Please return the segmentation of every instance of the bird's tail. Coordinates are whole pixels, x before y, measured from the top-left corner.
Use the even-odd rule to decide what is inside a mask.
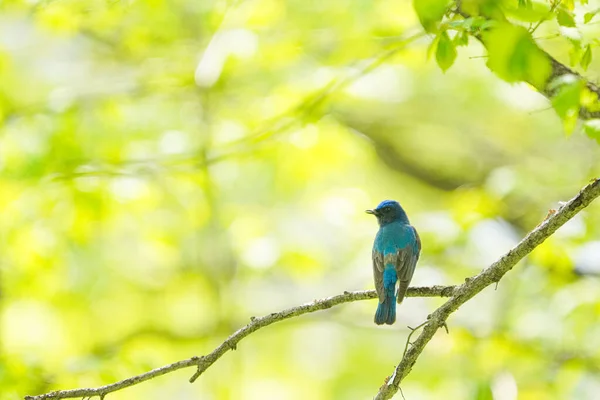
[[[395,286],[397,279],[396,273],[394,269],[386,269],[383,276],[385,295],[384,301],[378,304],[374,320],[376,324],[380,325],[384,323],[390,325],[394,323],[396,319],[396,303]]]
[[[376,324],[380,325],[384,323],[390,325],[394,323],[396,319],[396,302],[395,295],[391,297],[386,297],[383,303],[379,303],[376,312],[374,320]]]

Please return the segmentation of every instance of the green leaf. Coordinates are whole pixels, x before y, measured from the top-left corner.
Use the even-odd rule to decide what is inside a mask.
[[[428,61],[430,59],[434,51],[437,51],[437,49],[440,39],[440,35],[436,35],[434,39],[429,46],[426,53]]]
[[[530,0],[518,0],[518,7],[521,8],[531,8],[532,4],[532,1]]]
[[[493,395],[490,382],[487,382],[483,381],[478,383],[476,389],[474,399],[477,400],[493,400]]]
[[[595,140],[600,144],[600,119],[592,119],[585,121],[584,126],[583,124],[584,130],[587,136]]]
[[[506,18],[504,11],[507,5],[512,5],[514,1],[490,0],[462,0],[460,3],[460,10],[472,16],[482,16],[489,19],[506,22]],[[511,7],[516,9],[517,7]]]
[[[585,70],[587,70],[587,69],[590,64],[592,60],[592,56],[591,45],[588,44],[585,51],[582,56],[580,62],[581,67]]]
[[[562,119],[564,128],[567,134],[571,134],[576,126],[580,108],[580,100],[582,91],[584,84],[581,79],[576,79],[576,80],[563,84],[552,98],[552,105],[560,118]]]
[[[440,67],[444,72],[451,67],[455,60],[457,55],[457,50],[456,52],[455,46],[450,39],[447,32],[445,31],[439,35],[440,39],[439,40],[436,52],[436,61]]]
[[[569,65],[572,67],[576,66],[580,61],[581,59],[582,51],[581,47],[574,43],[573,44],[573,45],[569,51]]]
[[[484,31],[497,26],[499,24],[498,21],[492,20],[486,20],[485,22],[481,24],[480,28],[483,32]]]
[[[549,57],[535,43],[526,28],[509,24],[499,24],[485,32],[483,38],[489,55],[487,66],[501,78],[508,82],[526,81],[537,88],[543,88],[552,71]]]
[[[557,11],[557,21],[559,25],[569,27],[576,27],[576,24],[572,12],[567,9],[563,7],[559,7]]]
[[[574,0],[562,0],[561,5],[565,7],[569,10],[572,11],[574,10]]]
[[[505,6],[504,10],[507,16],[522,22],[535,23],[546,20],[552,19],[555,16],[550,11],[550,5],[545,2],[536,2],[530,4],[532,5],[525,7],[511,7]]]
[[[597,10],[593,12],[588,12],[584,14],[584,23],[586,24],[590,22],[595,16],[598,12],[598,10]]]
[[[469,17],[469,18],[462,19],[448,22],[448,27],[456,29],[457,28],[468,30],[470,29],[475,19],[473,17]]]
[[[413,0],[413,6],[422,25],[425,30],[430,33],[438,31],[438,26],[447,10],[448,2],[447,0]]]
[[[591,90],[586,86],[584,86],[580,97],[580,101],[581,107],[587,108],[587,111],[596,112],[600,111],[600,104],[598,101],[598,96],[595,92]]]
[[[469,36],[467,32],[464,32],[457,34],[453,40],[453,42],[456,47],[461,46],[467,46],[469,42]]]

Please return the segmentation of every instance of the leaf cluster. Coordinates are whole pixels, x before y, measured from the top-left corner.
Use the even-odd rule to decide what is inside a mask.
[[[586,26],[597,16],[600,9],[590,9],[588,1],[558,0],[543,1],[523,0],[473,0],[450,2],[442,0],[414,1],[414,8],[424,29],[433,36],[428,54],[434,54],[437,63],[444,73],[455,63],[459,47],[468,45],[471,37],[481,42],[486,49],[487,66],[500,78],[508,83],[526,82],[549,97],[558,116],[562,119],[566,134],[572,133],[577,126],[579,118],[586,120],[583,124],[585,133],[600,142],[600,133],[596,128],[600,105],[598,101],[599,90],[582,75],[590,66],[593,60],[594,49],[600,45],[600,41],[595,37],[585,37]],[[560,63],[540,42],[541,38],[534,36],[542,28],[553,31],[552,37],[563,39],[570,46],[568,63],[572,70]]]

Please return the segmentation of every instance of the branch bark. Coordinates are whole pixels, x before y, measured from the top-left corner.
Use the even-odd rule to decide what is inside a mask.
[[[377,400],[390,399],[399,389],[400,383],[410,372],[417,359],[439,328],[445,325],[450,314],[456,311],[459,307],[491,284],[499,281],[517,263],[580,211],[587,206],[600,195],[600,179],[596,179],[585,187],[573,198],[552,215],[546,219],[533,230],[513,248],[490,266],[474,277],[465,279],[465,283],[455,288],[451,298],[428,317],[428,322],[424,327],[422,332],[402,358],[388,382],[381,387],[375,398]]]
[[[283,320],[309,313],[330,308],[342,304],[350,302],[377,298],[376,292],[373,290],[348,292],[291,308],[259,318],[251,317],[251,322],[231,335],[227,339],[208,355],[199,357],[195,356],[188,359],[179,361],[115,383],[94,388],[85,388],[66,390],[61,390],[34,396],[25,396],[25,400],[54,400],[70,398],[82,398],[96,396],[103,398],[108,394],[152,379],[180,369],[196,366],[197,370],[190,379],[191,384],[205,371],[229,350],[235,350],[238,343],[248,335],[262,328]],[[418,287],[408,288],[407,297],[449,297],[453,295],[456,286],[433,286],[429,287]]]

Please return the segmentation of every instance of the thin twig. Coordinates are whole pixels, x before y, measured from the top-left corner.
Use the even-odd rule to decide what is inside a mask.
[[[553,3],[546,17],[542,18],[537,23],[529,32],[532,35],[546,19],[550,17],[554,12],[561,2],[561,0],[557,0],[554,4]]]
[[[596,179],[584,188],[573,199],[561,206],[559,210],[552,214],[536,227],[523,239],[518,244],[490,266],[474,277],[465,279],[465,283],[455,289],[451,298],[432,313],[422,332],[410,348],[403,356],[401,361],[395,369],[393,376],[386,385],[382,386],[376,396],[375,400],[389,399],[399,390],[399,386],[402,381],[410,372],[417,359],[439,328],[445,325],[446,319],[462,305],[474,296],[493,283],[497,282],[523,258],[550,236],[559,228],[600,195],[600,179]]]
[[[408,350],[408,347],[410,343],[410,340],[413,334],[419,329],[428,323],[429,322],[428,320],[426,321],[414,328],[412,328],[409,326],[406,327],[411,331],[407,338],[403,355],[405,355]]]
[[[238,343],[246,336],[262,328],[283,320],[309,313],[330,308],[344,303],[377,298],[377,293],[373,290],[366,291],[344,292],[343,294],[334,296],[291,308],[259,318],[251,317],[251,322],[231,335],[207,356],[195,357],[173,363],[115,383],[95,388],[86,388],[56,391],[45,394],[33,396],[25,396],[25,400],[55,400],[69,398],[78,398],[96,396],[102,397],[109,393],[117,391],[180,369],[196,366],[197,370],[189,380],[193,382],[226,352],[235,349]],[[408,289],[407,297],[451,297],[456,286],[432,286],[430,287],[413,287]]]

